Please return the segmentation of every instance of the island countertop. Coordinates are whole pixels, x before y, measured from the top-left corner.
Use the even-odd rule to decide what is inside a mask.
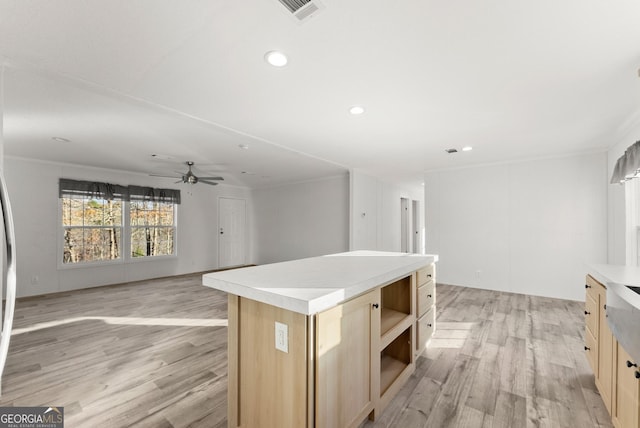
[[[395,280],[438,260],[438,256],[376,251],[353,251],[335,254],[211,273],[203,275],[203,285],[229,293],[306,315],[310,315],[321,312],[387,282]]]

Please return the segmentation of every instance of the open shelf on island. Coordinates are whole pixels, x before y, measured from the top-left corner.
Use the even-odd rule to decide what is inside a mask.
[[[385,334],[389,331],[395,326],[402,322],[408,315],[408,314],[388,308],[383,306],[381,313],[381,335]]]
[[[404,321],[406,317],[412,315],[411,306],[412,301],[411,294],[411,276],[407,276],[396,281],[386,286],[381,288],[381,327],[380,332],[382,336]]]
[[[411,340],[411,331],[412,327],[409,327],[397,337],[387,346],[380,352],[381,361],[380,368],[381,372],[380,379],[380,392],[382,396],[387,390],[411,363],[411,355],[412,351]]]
[[[382,308],[381,315],[381,332],[385,332],[381,335],[380,348],[384,348],[391,343],[394,339],[411,325],[414,323],[414,319],[412,315],[386,308]]]

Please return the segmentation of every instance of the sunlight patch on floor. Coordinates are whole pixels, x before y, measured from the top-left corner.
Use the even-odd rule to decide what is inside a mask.
[[[158,326],[185,327],[225,327],[229,324],[227,319],[200,319],[178,318],[153,318],[131,317],[86,316],[88,317],[78,317],[41,323],[29,327],[19,328],[14,328],[11,335],[17,335],[72,323],[90,321],[102,321],[108,324],[115,325],[135,325]]]
[[[436,324],[436,329],[429,343],[429,348],[453,348],[458,349],[462,348],[472,329],[475,323],[467,322],[440,322]]]

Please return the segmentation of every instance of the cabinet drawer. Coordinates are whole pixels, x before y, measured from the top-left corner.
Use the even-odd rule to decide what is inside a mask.
[[[424,350],[435,329],[435,311],[433,308],[420,318],[417,323],[417,348],[418,354],[421,354]]]
[[[435,280],[435,264],[431,264],[417,271],[417,278],[418,286],[425,284],[431,280]]]
[[[426,313],[435,303],[435,285],[434,281],[431,281],[419,287],[418,286],[417,299],[417,316],[420,317]]]
[[[585,303],[585,323],[587,328],[594,338],[597,337],[598,325],[597,327],[598,315],[598,305],[597,300],[594,300],[590,293],[587,293]]]

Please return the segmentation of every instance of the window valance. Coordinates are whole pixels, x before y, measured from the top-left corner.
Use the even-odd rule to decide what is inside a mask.
[[[180,194],[180,190],[147,187],[130,185],[128,186],[99,182],[85,181],[61,178],[59,181],[59,197],[89,196],[91,197],[110,200],[117,199],[128,201],[131,200],[161,202],[180,204],[181,200]]]
[[[640,170],[640,141],[638,141],[626,149],[624,154],[617,160],[610,182],[611,184],[622,183],[627,180],[638,177]]]
[[[180,204],[181,200],[180,194],[180,190],[171,189],[155,188],[130,185],[128,186],[129,192],[129,200],[136,201],[148,201]]]

